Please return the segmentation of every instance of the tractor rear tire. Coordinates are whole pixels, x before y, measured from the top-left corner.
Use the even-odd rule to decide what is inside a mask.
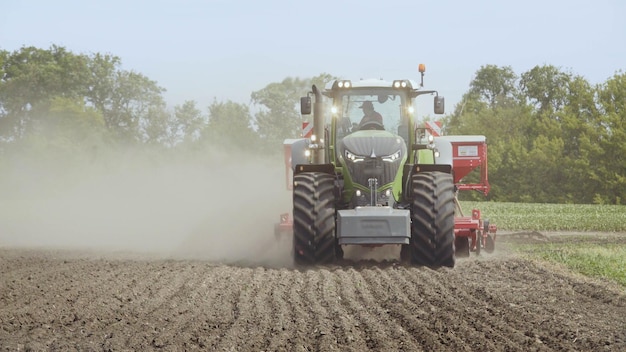
[[[454,212],[455,208],[454,197],[454,185],[452,175],[441,172],[424,172],[413,175],[411,180],[412,190],[411,219],[411,259],[414,264],[432,267],[454,267],[455,257]]]
[[[338,251],[335,233],[335,207],[334,176],[329,174],[317,172],[306,172],[294,176],[293,200],[293,257],[296,264],[308,265],[333,262]]]

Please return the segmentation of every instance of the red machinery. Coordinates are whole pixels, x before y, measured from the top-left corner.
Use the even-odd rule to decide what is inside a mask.
[[[487,195],[490,189],[488,181],[487,154],[486,136],[442,136],[442,138],[451,142],[453,150],[453,172],[454,182],[458,191],[475,190]],[[489,253],[494,251],[497,227],[486,220],[482,219],[480,210],[473,209],[470,216],[464,216],[459,200],[455,197],[457,212],[455,219],[455,243],[457,256],[469,256],[469,251],[475,251],[478,255],[483,247]],[[463,179],[477,168],[480,176],[478,183],[462,183]]]
[[[293,231],[293,221],[290,213],[281,213],[280,216],[280,222],[275,224],[274,233],[277,238],[287,235],[292,237]],[[293,186],[292,184],[293,172],[291,156],[291,144],[290,140],[286,140],[284,144],[284,160],[286,169],[285,173],[286,185],[287,190],[291,191]]]

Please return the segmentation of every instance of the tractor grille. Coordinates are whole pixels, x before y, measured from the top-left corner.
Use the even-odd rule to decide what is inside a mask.
[[[355,185],[362,185],[361,190],[368,190],[363,193],[369,194],[369,179],[373,178],[377,179],[377,186],[380,194],[380,189],[384,186],[392,183],[399,171],[407,152],[406,146],[404,140],[397,136],[387,131],[358,131],[346,137],[342,140],[342,146],[340,150],[340,155],[350,177]],[[377,202],[387,202],[386,197],[377,197]]]
[[[349,173],[354,183],[359,184],[365,187],[368,187],[368,180],[375,177],[378,181],[378,188],[393,181],[397,173],[401,163],[401,160],[397,160],[392,162],[384,161],[380,158],[367,158],[360,162],[354,162],[348,161],[346,162]]]

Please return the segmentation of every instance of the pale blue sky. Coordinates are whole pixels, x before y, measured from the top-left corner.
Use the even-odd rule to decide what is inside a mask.
[[[530,0],[520,1],[411,1],[387,0],[383,1],[319,0],[315,1],[187,0],[119,0],[99,1],[77,0],[3,0],[0,9],[0,49],[12,51],[24,46],[48,48],[54,43],[76,53],[110,53],[122,59],[124,69],[135,70],[156,81],[167,90],[165,97],[171,107],[186,100],[196,100],[204,112],[213,99],[249,103],[251,93],[286,77],[311,77],[325,72],[348,79],[371,78],[397,79],[406,78],[418,79],[417,64],[426,63],[425,88],[439,90],[446,98],[447,112],[452,111],[481,65],[511,66],[518,75],[537,65],[550,64],[583,76],[593,84],[600,83],[626,67],[626,0],[569,1]]]

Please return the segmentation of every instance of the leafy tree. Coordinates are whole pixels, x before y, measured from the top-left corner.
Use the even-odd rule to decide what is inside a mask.
[[[39,191],[60,189],[63,185],[67,185],[77,181],[82,173],[83,166],[90,164],[97,160],[101,152],[109,147],[106,130],[102,115],[90,106],[86,106],[84,102],[62,97],[56,97],[45,103],[38,104],[31,112],[34,117],[32,125],[19,140],[14,140],[9,143],[4,143],[0,155],[0,183],[7,184],[16,184],[15,191],[22,187],[35,194]]]
[[[193,101],[187,101],[169,113],[162,96],[164,89],[154,81],[137,72],[121,70],[121,59],[111,55],[94,54],[90,55],[74,54],[59,46],[52,46],[48,49],[25,47],[13,52],[0,50],[0,177],[11,174],[11,166],[29,164],[32,169],[64,165],[72,161],[96,158],[103,148],[133,147],[142,153],[152,151],[151,160],[173,155],[192,148],[206,153],[206,146],[222,154],[240,151],[266,154],[280,151],[283,139],[300,137],[302,122],[309,117],[299,115],[299,98],[309,92],[313,83],[321,88],[334,77],[324,73],[310,79],[286,78],[251,94],[252,107],[230,101],[222,102],[214,101],[209,107],[208,116],[204,116]],[[536,66],[518,77],[509,66],[486,65],[480,67],[461,101],[444,121],[446,134],[481,134],[486,136],[489,144],[489,171],[492,188],[489,198],[501,201],[602,203],[623,203],[626,193],[626,74],[620,71],[601,85],[592,86],[583,78],[550,65]],[[468,175],[468,182],[475,181],[476,175]],[[33,171],[34,184],[41,181]],[[55,178],[47,178],[53,186]],[[101,153],[108,158],[113,154]]]
[[[196,140],[200,137],[200,132],[205,126],[207,122],[205,118],[197,107],[195,101],[186,101],[181,105],[175,106],[174,111],[177,126],[176,127],[176,132],[179,138],[184,142],[192,142]]]
[[[91,149],[102,147],[107,141],[103,118],[94,108],[87,106],[83,102],[61,97],[56,97],[45,103],[38,104],[33,110],[34,119],[31,127],[21,139],[11,143],[11,150],[16,151],[21,150],[20,157],[30,158],[34,157],[43,159],[48,158],[69,160],[85,158]]]
[[[142,138],[141,137],[142,142],[155,146],[164,147],[170,147],[174,146],[179,138],[177,135],[178,124],[175,116],[166,111],[166,107],[164,102],[150,104],[148,108],[145,119],[144,119],[140,129]]]
[[[106,125],[117,137],[124,141],[130,142],[146,140],[142,128],[153,117],[159,119],[161,116],[154,116],[155,112],[160,113],[159,109],[154,108],[166,106],[162,97],[164,89],[158,86],[156,82],[151,80],[143,75],[132,71],[118,71],[115,75],[114,84],[109,105],[104,107],[103,113]]]
[[[493,65],[487,65],[480,68],[471,82],[469,91],[463,96],[461,102],[456,106],[453,114],[448,118],[450,133],[477,134],[485,134],[489,140],[493,142],[520,134],[524,134],[529,124],[528,116],[530,111],[517,99],[519,93],[516,87],[517,76],[510,67],[500,67]]]
[[[118,56],[106,55],[95,53],[90,59],[87,64],[90,75],[86,85],[88,86],[86,97],[87,101],[94,105],[98,111],[104,112],[111,109],[114,92],[116,85],[116,75],[120,70],[121,60]]]
[[[93,108],[85,105],[84,102],[62,97],[54,97],[48,105],[47,118],[41,120],[40,131],[53,138],[61,138],[74,143],[77,148],[82,148],[85,144],[103,142],[105,131],[103,115]]]
[[[33,115],[33,108],[40,104],[44,104],[55,97],[63,97],[73,99],[77,99],[85,95],[86,89],[85,83],[88,77],[87,58],[81,55],[75,55],[58,46],[53,46],[48,50],[39,49],[34,47],[24,47],[12,53],[2,52],[0,62],[2,64],[0,80],[0,106],[3,136],[12,139],[21,138],[27,131],[32,121]]]
[[[520,200],[519,196],[531,192],[531,188],[522,190],[526,176],[526,169],[522,166],[528,164],[530,142],[527,133],[532,123],[531,109],[520,100],[516,81],[517,77],[510,67],[498,67],[494,65],[487,65],[480,68],[471,82],[469,91],[464,96],[452,114],[445,119],[447,134],[474,135],[485,135],[488,143],[490,183],[492,188],[488,198],[496,200]],[[471,193],[465,192],[461,194],[461,199],[485,199],[478,193]],[[477,182],[480,176],[476,170],[469,175],[464,182]],[[520,190],[516,193],[511,192],[512,188]]]
[[[285,138],[297,136],[300,129],[301,118],[299,113],[296,109],[296,102],[306,91],[307,81],[296,78],[285,78],[281,83],[271,83],[261,90],[252,93],[251,97],[253,102],[262,106],[262,107],[255,117],[259,135],[267,142],[279,146]]]
[[[209,119],[208,124],[201,132],[200,141],[204,144],[229,150],[257,151],[258,147],[258,137],[251,124],[251,116],[248,106],[230,101],[221,102],[215,101],[209,107]]]
[[[530,103],[537,107],[540,112],[549,114],[562,108],[567,101],[567,96],[568,92],[567,88],[573,76],[569,73],[563,72],[557,67],[550,65],[537,66],[526,72],[521,75],[520,84],[520,89]]]
[[[481,66],[470,84],[470,88],[469,93],[473,95],[477,95],[481,101],[487,102],[491,107],[495,107],[498,101],[503,101],[507,99],[513,99],[517,92],[516,86],[517,76],[510,66],[500,67],[494,65]]]
[[[469,89],[456,107],[454,113],[446,118],[446,130],[451,134],[482,134],[488,137],[489,149],[490,182],[492,186],[491,199],[503,201],[601,203],[622,203],[626,190],[626,141],[625,122],[626,80],[621,71],[604,84],[593,88],[583,77],[564,72],[553,66],[537,66],[520,76],[519,92],[505,96],[496,88],[502,86],[496,82],[512,82],[505,79],[515,77],[493,66],[481,67]],[[500,72],[506,77],[498,77]]]
[[[319,88],[323,89],[325,83],[334,78],[330,75],[325,73],[310,79],[290,78],[292,77],[285,78],[281,83],[272,83],[260,90],[252,93],[251,97],[253,103],[260,105],[259,111],[255,114],[255,120],[257,127],[257,131],[260,137],[269,149],[278,150],[282,144],[283,140],[287,138],[294,138],[301,135],[301,125],[305,118],[300,115],[299,108],[299,102],[301,97],[307,94],[311,89],[312,84],[316,84]]]
[[[59,46],[54,45],[48,50],[31,47],[24,47],[12,53],[4,51],[0,52],[0,124],[2,137],[6,140],[14,140],[22,138],[35,123],[34,117],[43,118],[49,115],[38,112],[40,110],[45,112],[51,100],[58,97],[66,98],[76,101],[85,101],[93,105],[104,117],[105,126],[122,141],[143,141],[155,139],[146,135],[145,126],[152,124],[151,134],[154,134],[155,123],[148,122],[153,113],[156,119],[163,119],[160,109],[165,106],[162,96],[164,90],[153,81],[138,73],[130,71],[124,71],[119,68],[120,60],[115,56],[96,54],[90,57],[85,55],[76,55]]]
[[[605,162],[598,169],[599,180],[605,187],[605,191],[597,196],[603,202],[621,204],[626,198],[626,73],[620,71],[597,88],[600,108],[602,112],[601,118],[597,120],[594,126],[599,132],[596,142],[603,152],[595,161],[601,160]]]

